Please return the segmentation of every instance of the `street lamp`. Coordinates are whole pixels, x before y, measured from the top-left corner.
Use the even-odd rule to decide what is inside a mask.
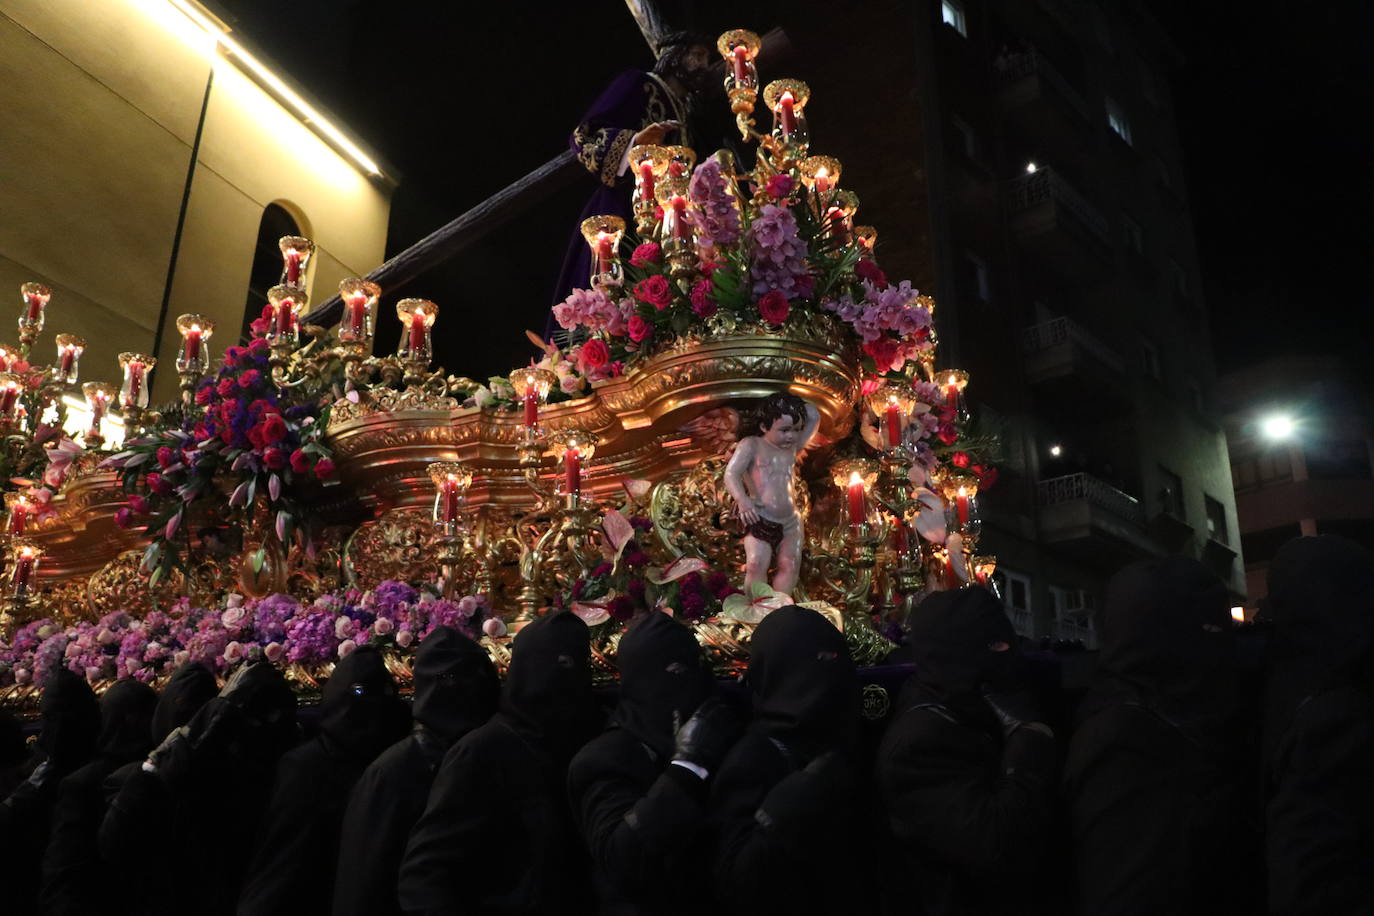
[[[1266,438],[1277,441],[1291,438],[1295,430],[1295,424],[1290,416],[1283,414],[1276,414],[1261,420],[1261,430]]]

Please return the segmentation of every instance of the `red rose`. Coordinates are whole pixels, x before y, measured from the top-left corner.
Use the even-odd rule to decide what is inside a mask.
[[[239,376],[238,383],[239,387],[246,389],[251,387],[258,383],[261,377],[260,371],[254,369],[248,369]]]
[[[946,445],[952,445],[958,438],[957,431],[952,423],[943,423],[939,428],[937,435],[941,442]]]
[[[876,369],[880,373],[888,371],[900,357],[898,341],[886,336],[882,336],[874,340],[864,344],[863,349],[874,361]]]
[[[127,501],[129,508],[135,513],[139,515],[147,514],[148,510],[147,502],[144,497],[138,494],[130,494]]]
[[[208,384],[199,388],[196,393],[195,400],[198,405],[205,406],[209,404],[214,395],[214,388]]]
[[[222,398],[228,398],[234,394],[237,386],[235,379],[231,377],[221,377],[216,388],[218,395]]]
[[[717,313],[717,303],[711,298],[712,282],[708,279],[704,279],[697,282],[693,287],[691,293],[692,311],[701,318],[708,318]]]
[[[887,289],[888,281],[884,272],[874,261],[868,258],[861,258],[855,266],[855,273],[860,279],[869,281],[879,289]]]
[[[156,458],[159,465],[164,469],[171,465],[175,459],[175,454],[174,450],[166,446],[162,446],[157,449]]]
[[[262,421],[263,438],[269,443],[280,441],[287,435],[286,423],[279,414],[270,414]]]
[[[116,511],[114,518],[115,523],[119,528],[127,530],[133,526],[133,520],[131,510],[127,507],[122,507]]]
[[[974,466],[975,473],[978,478],[980,491],[984,491],[992,487],[996,482],[998,478],[998,469],[994,466]]]
[[[636,314],[629,319],[628,326],[628,334],[631,340],[639,343],[652,335],[654,329],[652,324],[640,316]]]
[[[636,298],[661,310],[666,309],[671,302],[672,291],[668,281],[660,274],[655,274],[636,284],[633,288],[633,293]]]
[[[609,349],[604,341],[597,339],[591,339],[584,343],[579,352],[578,361],[584,373],[589,369],[597,369],[607,364],[610,359]]]
[[[211,434],[208,426],[203,422],[198,422],[194,428],[193,435],[196,441],[200,442],[210,438]]]
[[[315,463],[314,472],[317,477],[322,479],[333,474],[335,469],[334,462],[328,458],[321,458]]]
[[[616,361],[610,363],[607,367],[607,371],[608,377],[618,377],[624,374],[624,363],[621,361]]]
[[[793,188],[793,180],[790,175],[784,174],[777,174],[768,180],[766,187],[766,192],[775,199],[780,199],[788,196],[791,192]]]
[[[309,469],[310,461],[303,449],[298,448],[291,453],[289,461],[291,468],[295,473],[304,473]]]
[[[765,294],[758,303],[758,308],[760,315],[765,322],[774,325],[781,325],[789,315],[790,307],[786,297],[781,291],[774,290]]]
[[[630,261],[631,265],[642,268],[648,267],[653,263],[658,262],[661,257],[661,250],[658,244],[651,242],[646,242],[639,245],[634,249]]]
[[[270,447],[264,451],[263,458],[264,462],[267,467],[272,470],[280,470],[286,467],[288,462],[286,453],[282,449],[275,447]]]
[[[951,463],[957,467],[961,468],[965,468],[969,467],[970,461],[970,457],[967,452],[961,450],[953,453],[951,457]]]
[[[267,334],[271,327],[271,323],[268,319],[258,318],[250,322],[250,332],[255,335],[255,339],[261,339],[263,335]]]
[[[152,472],[145,475],[145,482],[149,490],[156,494],[164,496],[170,495],[174,490],[159,473]]]
[[[266,340],[261,338],[258,338],[251,341],[248,347],[248,352],[255,354],[259,354],[267,352],[270,348]]]

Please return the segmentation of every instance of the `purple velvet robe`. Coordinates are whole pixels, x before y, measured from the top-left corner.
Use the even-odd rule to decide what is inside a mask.
[[[670,120],[686,123],[686,106],[671,93],[660,78],[640,70],[628,70],[616,77],[599,96],[579,123],[570,138],[570,147],[587,170],[598,182],[578,220],[598,215],[619,215],[632,227],[634,177],[627,168],[622,174],[621,166],[635,134],[650,124]],[[579,231],[574,230],[553,295],[553,305],[563,301],[574,288],[586,288],[589,284],[591,265],[590,252]],[[550,313],[545,336],[558,329]],[[670,135],[669,142],[687,143],[681,131],[675,139]]]

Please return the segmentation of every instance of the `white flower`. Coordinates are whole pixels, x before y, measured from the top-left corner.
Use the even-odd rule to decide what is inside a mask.
[[[352,618],[344,616],[336,619],[335,630],[335,634],[337,638],[344,639],[353,635],[356,630],[356,625]]]
[[[117,640],[114,633],[108,628],[103,628],[97,635],[97,641],[102,645],[109,645]]]
[[[472,596],[465,596],[457,602],[457,610],[465,617],[471,617],[476,611],[478,607],[477,599]]]
[[[494,399],[495,395],[491,390],[485,387],[479,387],[473,395],[473,399],[474,405],[480,409],[484,407]]]
[[[87,666],[85,672],[86,679],[92,682],[100,678],[99,677],[101,672],[100,666]]]
[[[378,617],[373,624],[373,629],[376,634],[380,636],[384,636],[390,634],[394,629],[394,624],[390,619],[383,617]]]
[[[350,639],[346,639],[338,646],[338,655],[340,659],[345,658],[353,652],[357,647],[356,641]]]
[[[396,642],[400,647],[407,648],[414,643],[414,632],[407,629],[398,632],[396,638]]]
[[[14,673],[15,683],[19,685],[26,685],[30,683],[32,679],[32,674],[27,668],[15,668]]]
[[[221,622],[223,626],[229,629],[236,629],[241,625],[247,615],[247,611],[241,605],[232,605],[223,612],[221,616]]]
[[[237,593],[231,593],[227,596],[226,603],[227,608],[235,608],[241,606],[244,601],[244,596]]]
[[[190,658],[190,654],[189,650],[179,650],[173,657],[174,665],[178,667],[188,662]]]
[[[498,638],[506,634],[507,629],[503,621],[495,616],[484,621],[482,628],[485,635],[492,638]]]
[[[231,641],[226,646],[223,655],[225,662],[231,665],[235,664],[243,659],[245,653],[244,648],[238,641]]]

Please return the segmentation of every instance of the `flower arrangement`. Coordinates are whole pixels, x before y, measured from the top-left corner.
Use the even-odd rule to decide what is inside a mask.
[[[277,539],[288,545],[295,535],[309,549],[313,532],[302,501],[309,493],[311,481],[326,481],[334,474],[334,462],[322,435],[332,397],[320,387],[279,389],[272,379],[267,341],[257,337],[247,347],[227,347],[219,371],[201,380],[194,399],[203,412],[125,443],[125,448],[101,465],[121,471],[129,502],[117,513],[116,522],[125,528],[142,528],[150,543],[143,562],[153,585],[177,563],[189,535],[183,527],[189,510],[199,502],[212,509],[221,507],[226,489],[230,508],[247,509],[261,496],[272,518]],[[260,549],[255,563],[263,563]]]
[[[358,646],[371,645],[408,653],[436,626],[452,626],[472,638],[504,635],[504,625],[492,612],[486,596],[468,595],[452,601],[399,581],[384,581],[371,591],[342,590],[305,602],[281,593],[254,600],[232,593],[220,608],[200,608],[184,597],[165,611],[154,610],[140,620],[124,612],[113,612],[95,621],[63,626],[48,618],[32,621],[17,631],[10,644],[0,643],[0,685],[40,684],[61,664],[92,681],[123,677],[152,681],[187,661],[201,662],[221,674],[244,660],[262,658],[274,664],[323,665],[350,654]]]

